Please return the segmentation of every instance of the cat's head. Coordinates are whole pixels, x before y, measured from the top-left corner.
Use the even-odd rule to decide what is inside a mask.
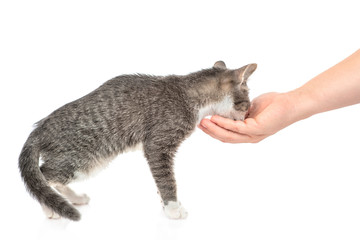
[[[249,64],[238,69],[232,70],[227,68],[223,61],[219,61],[214,64],[213,68],[218,69],[220,73],[219,75],[220,85],[220,91],[224,93],[225,96],[222,100],[214,109],[215,114],[219,115],[236,120],[244,120],[247,114],[250,107],[249,90],[247,85],[247,81],[249,77],[257,68],[257,64]]]

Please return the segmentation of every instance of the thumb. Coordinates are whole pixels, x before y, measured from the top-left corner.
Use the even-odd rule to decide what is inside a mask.
[[[244,131],[245,134],[250,135],[261,135],[262,133],[262,131],[259,124],[256,120],[255,118],[248,118],[243,121],[244,126],[243,129],[240,131]]]

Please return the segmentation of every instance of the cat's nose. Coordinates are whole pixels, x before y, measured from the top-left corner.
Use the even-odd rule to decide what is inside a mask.
[[[238,113],[236,118],[233,119],[238,121],[241,120],[239,121],[243,121],[247,118],[246,117],[247,112],[241,112],[239,115]]]

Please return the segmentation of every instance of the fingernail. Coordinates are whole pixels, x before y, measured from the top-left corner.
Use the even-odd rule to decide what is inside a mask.
[[[219,117],[217,115],[213,115],[211,118],[211,120],[217,121],[215,120]]]
[[[204,119],[200,122],[199,126],[203,127],[203,128],[207,129],[206,122],[206,120]]]

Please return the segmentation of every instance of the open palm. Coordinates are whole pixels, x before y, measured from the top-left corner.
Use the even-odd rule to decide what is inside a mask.
[[[247,142],[254,143],[258,142],[271,135],[294,122],[294,119],[292,119],[293,113],[296,109],[291,103],[288,94],[276,93],[266,93],[254,99],[250,108],[248,117],[243,121],[236,121],[218,116],[214,116],[210,119],[203,119],[198,127],[211,136],[223,142],[236,143],[243,143]]]

